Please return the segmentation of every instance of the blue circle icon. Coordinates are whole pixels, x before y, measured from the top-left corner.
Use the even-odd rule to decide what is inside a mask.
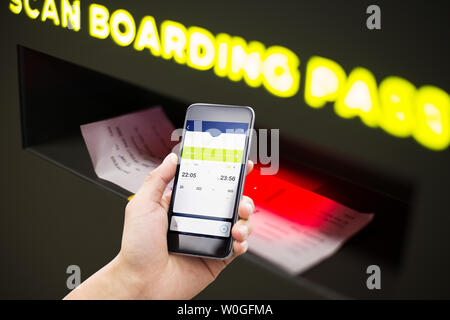
[[[225,225],[221,225],[220,227],[220,231],[221,233],[226,234],[228,231],[228,226],[224,224]]]

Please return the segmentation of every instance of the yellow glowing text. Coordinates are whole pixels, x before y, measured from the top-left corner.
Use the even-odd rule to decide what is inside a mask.
[[[364,68],[357,67],[351,72],[341,93],[335,103],[335,112],[340,116],[344,118],[352,118],[358,115],[366,125],[370,127],[376,127],[378,123],[380,110],[379,111],[379,106],[376,80],[370,71]]]
[[[58,26],[60,23],[58,13],[56,7],[56,6],[53,0],[45,0],[43,7],[41,18],[41,19],[44,23],[47,19],[49,19],[53,21],[54,25]]]
[[[380,119],[380,126],[387,132],[398,137],[407,137],[411,135],[415,122],[415,116],[413,110],[413,101],[416,90],[412,84],[406,80],[399,77],[389,77],[380,82],[379,91],[380,103],[382,111],[382,116]]]
[[[14,14],[18,14],[22,11],[23,5],[21,0],[11,0],[9,4],[9,7],[10,11],[14,13]]]
[[[162,56],[165,59],[173,59],[180,64],[184,64],[186,60],[186,54],[185,50],[187,42],[187,31],[185,27],[181,24],[177,22],[171,21],[164,21],[161,26],[161,37],[163,45]]]
[[[146,47],[154,56],[160,56],[160,41],[156,26],[155,19],[151,16],[147,16],[142,19],[137,35],[135,43],[134,44],[134,48],[139,51],[143,51]]]
[[[268,47],[258,41],[248,41],[244,38],[223,33],[213,34],[205,28],[194,26],[187,27],[179,22],[168,20],[162,21],[159,27],[153,16],[145,15],[139,22],[127,10],[119,9],[110,12],[104,5],[93,3],[88,6],[89,36],[100,39],[106,39],[110,37],[115,44],[178,63],[197,70],[205,71],[210,70],[219,77],[235,82],[243,82],[251,88],[263,87],[270,93],[281,98],[290,98],[298,93],[300,86],[300,59],[295,53],[285,47],[275,45]],[[368,127],[380,129],[393,136],[401,138],[412,137],[421,145],[432,150],[444,150],[450,146],[450,98],[446,91],[429,85],[418,88],[405,79],[395,76],[388,76],[378,84],[372,72],[365,68],[357,67],[347,74],[343,67],[333,60],[323,57],[313,56],[306,63],[306,72],[304,92],[304,100],[309,107],[316,109],[324,108],[328,104],[334,105],[334,111],[340,117],[345,119],[358,118]],[[81,9],[80,1],[60,0],[43,0],[38,2],[33,0],[9,0],[9,10],[17,16],[23,12],[27,17],[45,22],[50,19],[54,25],[77,31],[81,29]]]
[[[421,144],[424,146],[434,150],[442,150],[448,147],[450,143],[450,99],[447,93],[440,89],[432,86],[423,86],[416,93],[414,108],[415,112],[417,118],[413,133],[414,138]]]
[[[69,22],[70,24],[70,28],[75,31],[79,31],[81,27],[80,14],[81,16],[80,9],[80,1],[75,1],[71,4],[66,0],[62,0],[61,3],[61,26],[65,28],[69,27]]]
[[[202,28],[196,27],[191,27],[188,29],[189,39],[189,44],[187,58],[188,56],[187,63],[190,67],[201,70],[207,70],[213,67],[215,56],[215,40],[213,35],[207,30]]]
[[[24,0],[24,6],[25,12],[28,17],[32,19],[35,19],[39,16],[40,12],[38,9],[33,9],[30,5],[30,1],[28,0]]]
[[[118,9],[111,15],[110,24],[110,32],[113,39],[119,46],[128,46],[134,41],[136,33],[136,28],[134,19],[128,11],[122,9]]]
[[[314,108],[319,108],[324,106],[328,102],[335,102],[343,87],[346,79],[346,75],[342,67],[332,60],[315,56],[308,61],[306,68],[305,91],[305,102],[310,106]]]
[[[103,39],[107,38],[110,33],[109,24],[108,26],[109,16],[109,12],[107,8],[101,5],[96,4],[92,4],[89,8],[89,13],[90,11],[89,17],[90,21],[89,32],[91,36],[96,38]]]

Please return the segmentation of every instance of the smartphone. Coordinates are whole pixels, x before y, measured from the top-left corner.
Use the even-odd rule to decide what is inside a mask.
[[[251,137],[254,121],[254,112],[252,108],[244,106],[218,105],[198,103],[190,106],[187,110],[176,174],[174,180],[172,196],[168,214],[169,224],[167,238],[168,250],[173,253],[199,256],[211,258],[224,259],[232,255],[233,241],[231,230],[238,217],[238,207],[244,185]]]

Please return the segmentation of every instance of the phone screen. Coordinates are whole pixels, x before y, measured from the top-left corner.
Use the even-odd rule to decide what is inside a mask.
[[[209,121],[195,120],[187,120],[186,125],[177,179],[174,191],[173,207],[169,230],[193,235],[218,238],[225,238],[230,236],[241,175],[245,173],[243,169],[247,140],[248,123]]]

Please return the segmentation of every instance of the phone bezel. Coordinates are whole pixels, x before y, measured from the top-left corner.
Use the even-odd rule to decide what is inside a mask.
[[[173,211],[173,205],[175,192],[177,186],[182,150],[183,150],[186,124],[188,120],[216,121],[237,122],[245,122],[250,124],[246,136],[246,146],[244,150],[243,160],[237,190],[237,195],[233,209],[232,226],[235,224],[238,218],[238,207],[242,194],[247,168],[248,159],[255,116],[252,108],[247,106],[241,106],[199,103],[191,104],[187,109],[183,129],[182,139],[178,156],[177,168],[174,180],[173,188],[174,192],[171,199],[168,214],[168,222],[169,226]],[[167,243],[169,252],[179,254],[219,259],[225,259],[231,256],[233,252],[233,238],[230,231],[230,236],[222,239],[191,235],[187,235],[173,231],[168,226],[167,237]],[[213,250],[213,246],[216,248],[214,253],[209,253]],[[208,250],[202,250],[197,248],[208,248]],[[195,246],[190,244],[195,242]]]

